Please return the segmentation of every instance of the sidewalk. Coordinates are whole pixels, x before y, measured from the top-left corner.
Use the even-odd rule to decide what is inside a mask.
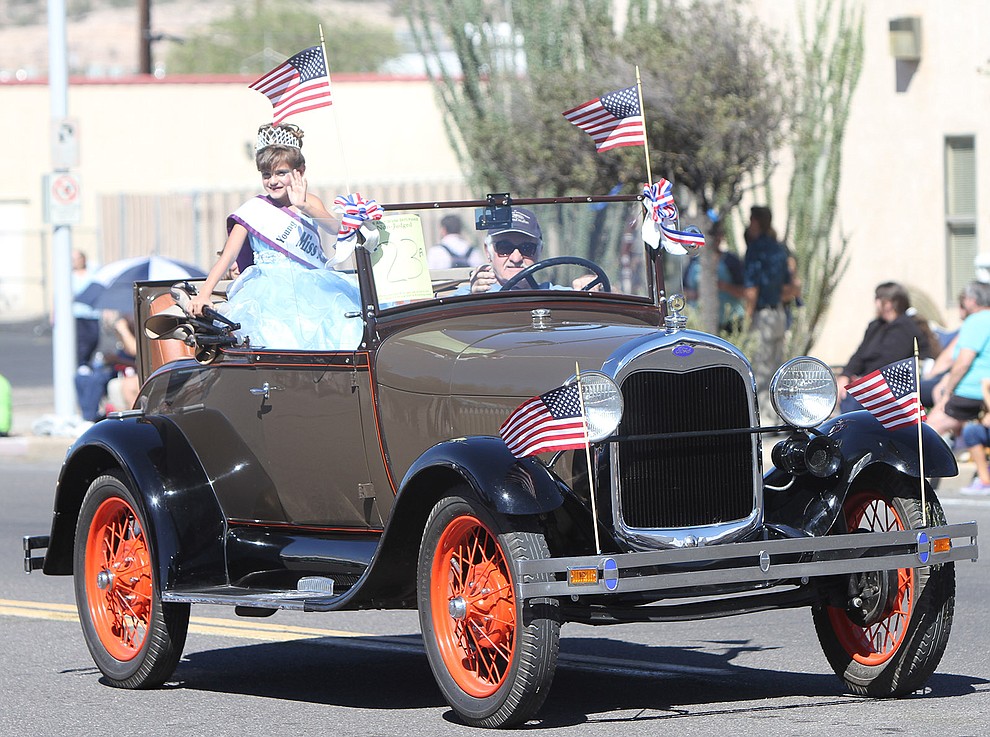
[[[76,438],[67,436],[39,435],[34,434],[35,422],[47,416],[54,416],[54,390],[52,386],[42,387],[13,387],[13,417],[11,431],[9,437],[0,437],[0,461],[13,460],[28,462],[51,461],[61,461]]]

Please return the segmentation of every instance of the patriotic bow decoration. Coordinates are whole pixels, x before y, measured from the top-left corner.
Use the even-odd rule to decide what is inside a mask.
[[[661,246],[670,253],[677,255],[683,255],[704,245],[704,236],[700,233],[676,230],[678,210],[673,198],[671,181],[661,178],[657,183],[644,187],[643,194],[646,201],[647,216],[644,220],[642,231],[644,241],[655,249]]]
[[[335,198],[332,210],[341,217],[341,222],[337,235],[336,253],[327,263],[327,267],[331,268],[348,260],[359,244],[372,254],[378,247],[388,242],[388,232],[381,220],[384,211],[375,199],[366,199],[357,192],[352,195],[340,195]]]
[[[341,223],[337,236],[338,243],[352,238],[366,221],[382,219],[383,210],[375,199],[366,199],[357,192],[352,195],[338,195],[334,201],[334,209],[341,214]]]

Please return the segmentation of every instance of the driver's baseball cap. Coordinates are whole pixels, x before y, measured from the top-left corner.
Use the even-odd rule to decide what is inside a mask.
[[[521,233],[540,241],[542,240],[542,234],[540,226],[535,215],[531,210],[520,207],[511,207],[511,217],[512,221],[510,227],[504,227],[491,229],[489,233],[493,238],[504,233],[515,232]]]

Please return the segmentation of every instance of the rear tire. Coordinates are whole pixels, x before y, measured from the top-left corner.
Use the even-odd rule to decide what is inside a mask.
[[[859,575],[857,580],[875,592],[872,596],[863,596],[862,606],[842,608],[830,606],[815,607],[813,617],[820,643],[832,668],[854,693],[876,697],[894,697],[906,695],[922,688],[939,663],[947,644],[954,610],[955,588],[954,563]],[[922,527],[922,507],[915,488],[898,476],[860,484],[848,493],[843,508],[848,530],[889,531]],[[944,511],[930,487],[926,492],[929,526],[945,524]]]
[[[74,585],[78,613],[87,645],[97,666],[114,687],[133,689],[158,687],[171,676],[181,656],[188,628],[189,604],[162,604],[155,561],[141,505],[121,475],[114,473],[97,478],[90,486],[82,503],[76,529],[74,553]]]
[[[556,599],[534,600],[524,603],[516,597],[511,561],[550,557],[544,535],[489,513],[475,503],[458,497],[447,497],[434,506],[426,524],[419,555],[418,590],[420,622],[429,663],[446,700],[466,724],[490,728],[515,726],[534,716],[547,697],[556,667],[560,625]]]

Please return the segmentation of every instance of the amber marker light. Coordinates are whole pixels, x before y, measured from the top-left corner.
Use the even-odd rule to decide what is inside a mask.
[[[941,553],[950,551],[951,547],[951,538],[936,538],[932,540],[932,553]]]
[[[568,570],[568,585],[592,585],[598,583],[599,577],[597,568],[573,568]]]

